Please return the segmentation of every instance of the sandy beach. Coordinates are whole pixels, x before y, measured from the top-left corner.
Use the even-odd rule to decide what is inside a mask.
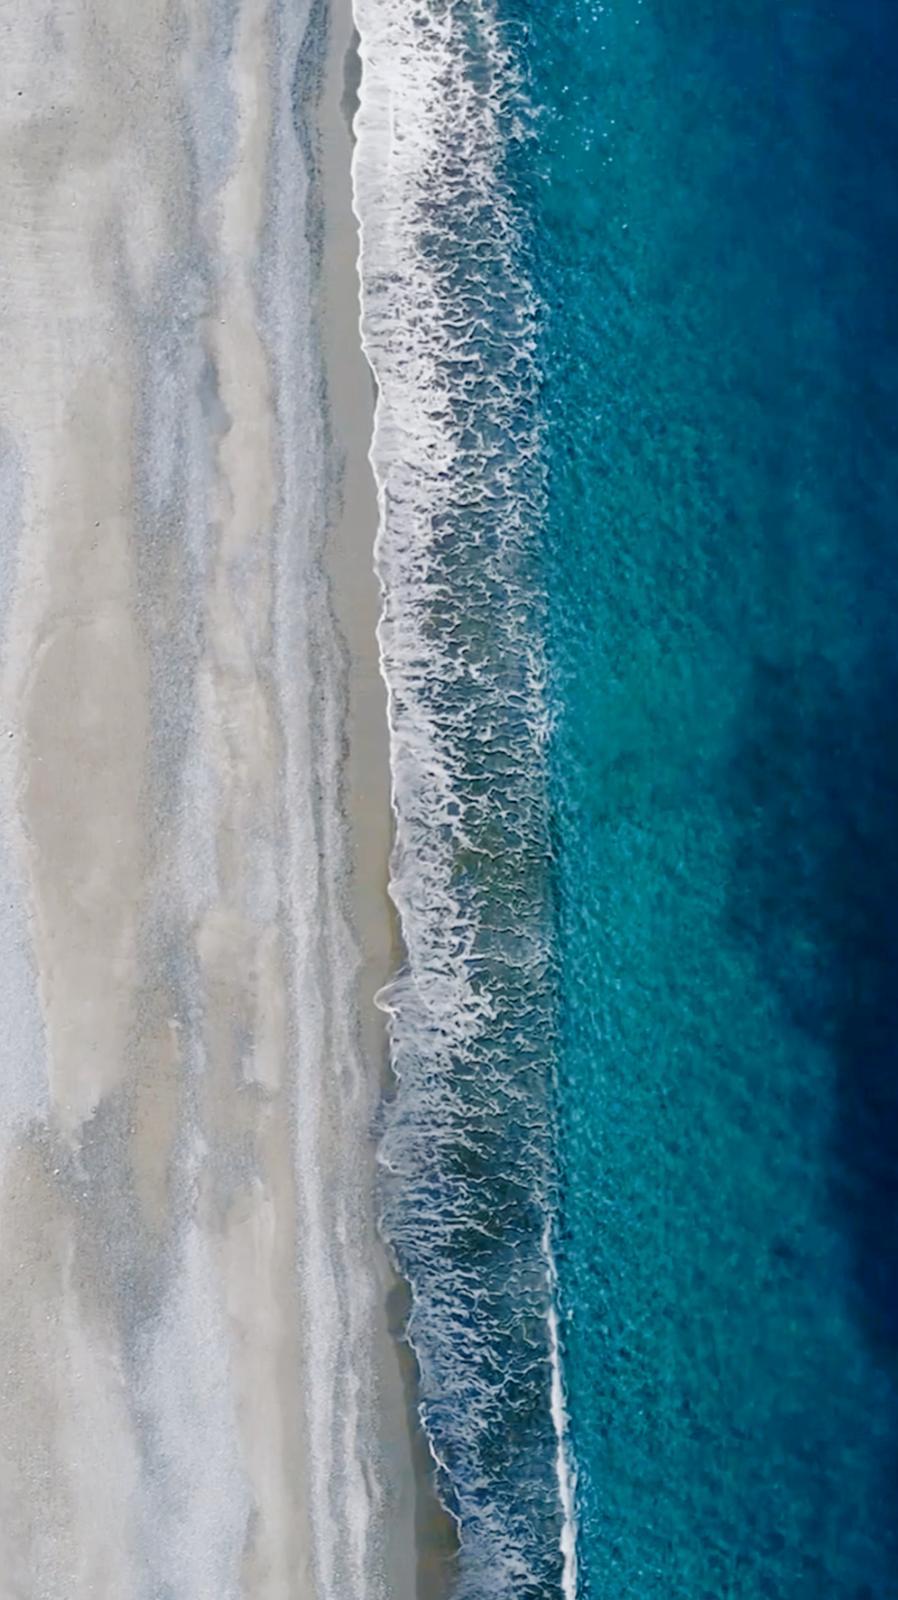
[[[414,1473],[405,1394],[384,1305],[393,1280],[374,1228],[372,1123],[385,1072],[383,1026],[372,1000],[395,958],[386,887],[390,824],[384,693],[376,659],[375,496],[367,460],[374,392],[360,346],[349,157],[354,64],[348,0],[323,15],[270,0],[47,3],[15,0],[2,11],[0,434],[2,717],[0,721],[0,972],[4,1017],[0,1118],[0,1597],[184,1600],[411,1600],[416,1584]]]

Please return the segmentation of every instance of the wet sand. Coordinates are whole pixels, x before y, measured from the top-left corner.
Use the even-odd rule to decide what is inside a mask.
[[[389,815],[383,698],[375,647],[374,496],[366,463],[372,388],[360,351],[343,93],[349,15],[336,7],[328,52],[297,4],[87,0],[14,0],[2,18],[0,393],[0,758],[0,974],[4,1019],[0,1103],[0,1593],[14,1597],[323,1600],[409,1599],[415,1590],[414,1489],[404,1393],[383,1307],[392,1280],[373,1227],[371,1126],[383,1070],[383,1030],[370,998],[391,964],[393,936],[385,894]]]
[[[390,1093],[384,1022],[375,994],[403,961],[398,919],[388,894],[389,854],[392,841],[386,695],[376,634],[381,599],[370,552],[379,511],[369,458],[376,393],[373,376],[362,350],[359,322],[358,225],[352,211],[351,134],[361,70],[350,0],[330,0],[329,48],[321,106],[322,193],[326,196],[322,261],[323,344],[327,369],[332,451],[337,470],[336,509],[329,522],[326,561],[338,630],[348,649],[345,790],[354,862],[351,884],[353,916],[362,951],[360,1012],[365,1059],[381,1062],[381,1086]],[[377,1357],[381,1364],[381,1406],[378,1425],[385,1450],[400,1464],[397,1478],[402,1493],[389,1569],[402,1588],[413,1582],[419,1600],[443,1600],[451,1588],[457,1552],[457,1528],[436,1495],[433,1458],[418,1419],[418,1367],[403,1334],[409,1309],[409,1289],[386,1262],[380,1241],[373,1236],[370,1247],[382,1292],[375,1314]],[[414,1517],[414,1543],[409,1542],[409,1518]],[[407,1563],[414,1556],[416,1581]]]

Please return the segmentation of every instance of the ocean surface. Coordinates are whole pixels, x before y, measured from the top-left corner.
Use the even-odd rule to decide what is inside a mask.
[[[411,1287],[423,1415],[445,1501],[460,1525],[457,1596],[613,1600],[892,1600],[898,1593],[898,567],[895,546],[898,315],[894,292],[898,203],[898,17],[879,0],[732,1],[580,0],[356,0],[363,70],[354,175],[362,238],[363,334],[380,392],[372,457],[380,493],[381,653],[389,691],[396,837],[392,877],[407,959],[386,993],[396,1083],[380,1129],[383,1227]]]

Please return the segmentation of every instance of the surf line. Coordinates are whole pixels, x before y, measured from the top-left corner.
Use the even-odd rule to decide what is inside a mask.
[[[569,1424],[560,1347],[557,1302],[558,1283],[557,1270],[551,1244],[551,1222],[547,1220],[542,1241],[546,1263],[549,1291],[548,1322],[551,1378],[550,1406],[556,1441],[556,1472],[563,1517],[560,1541],[563,1562],[562,1575],[562,1592],[566,1600],[576,1600],[578,1567],[577,1563],[576,1470],[570,1445]]]

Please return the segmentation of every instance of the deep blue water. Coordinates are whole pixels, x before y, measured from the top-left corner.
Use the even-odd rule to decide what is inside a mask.
[[[553,1214],[565,1378],[577,1479],[579,1596],[599,1600],[896,1600],[898,1584],[898,564],[896,552],[898,349],[898,14],[873,0],[648,0],[436,3],[397,9],[396,59],[428,62],[411,121],[428,136],[426,173],[368,272],[387,309],[370,337],[385,409],[419,389],[383,448],[386,669],[392,686],[398,837],[393,879],[409,960],[390,996],[397,1094],[385,1113],[385,1227],[412,1286],[423,1417],[440,1463],[440,1489],[461,1523],[458,1595],[542,1600],[562,1587],[556,1438],[549,1414],[545,1217]]]
[[[542,112],[539,147],[530,149],[533,277],[545,313],[540,358],[549,484],[544,546],[555,735],[550,754],[559,974],[559,1258],[570,1413],[579,1468],[581,1593],[595,1598],[872,1600],[898,1595],[898,558],[895,539],[898,318],[894,293],[898,218],[898,13],[870,0],[790,5],[761,0],[616,0],[608,5],[554,4],[538,19],[524,6],[530,93]]]

